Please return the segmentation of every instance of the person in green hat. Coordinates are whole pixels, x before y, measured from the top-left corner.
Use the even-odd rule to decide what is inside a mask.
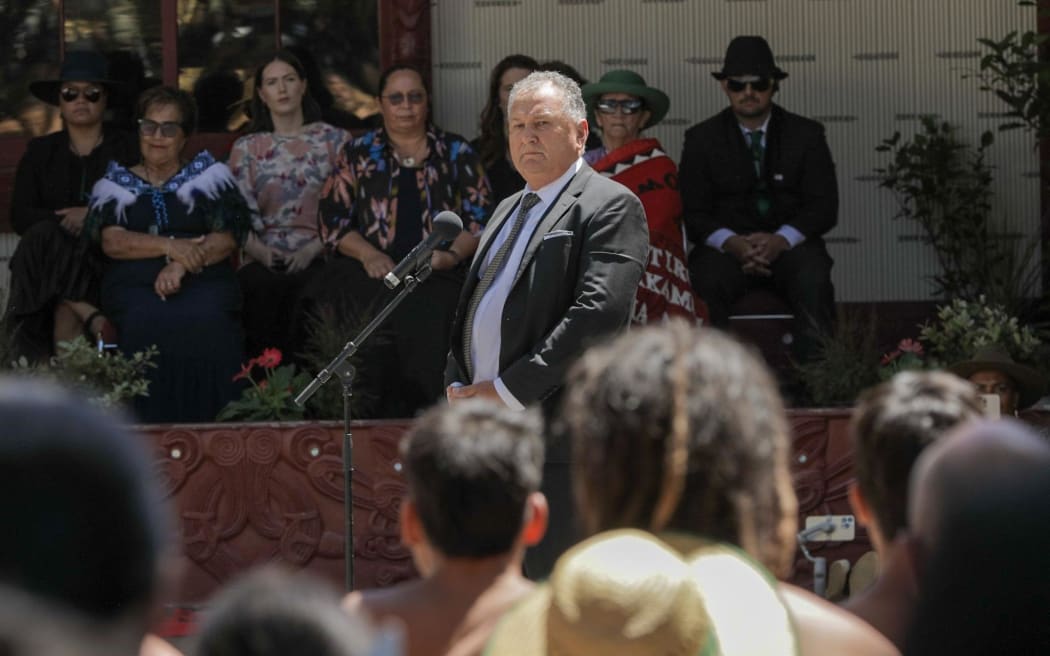
[[[646,273],[637,289],[631,322],[638,325],[660,321],[669,316],[678,316],[693,321],[706,318],[706,308],[694,293],[688,276],[682,228],[682,205],[677,183],[677,168],[658,140],[641,136],[642,130],[657,124],[666,116],[670,105],[669,97],[660,90],[647,85],[643,77],[634,71],[620,69],[606,72],[598,82],[582,85],[581,92],[588,111],[588,121],[600,129],[602,146],[585,151],[584,159],[598,172],[628,187],[643,203],[649,227],[650,247]]]

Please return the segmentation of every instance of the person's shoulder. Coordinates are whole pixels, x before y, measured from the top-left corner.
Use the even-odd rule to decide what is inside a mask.
[[[347,130],[333,125],[324,121],[315,121],[304,126],[303,134],[311,138],[323,141],[329,141],[341,143],[347,141],[351,136]]]
[[[457,154],[469,152],[475,152],[475,148],[471,144],[465,137],[457,133],[446,131],[436,126],[432,126],[429,131],[435,141],[441,142],[451,149],[454,149]]]
[[[104,139],[109,140],[111,143],[122,147],[127,146],[137,146],[137,139],[133,133],[120,127],[104,126]]]
[[[884,636],[866,622],[830,602],[792,584],[780,583],[779,592],[795,624],[802,656],[812,656],[818,654],[849,654],[857,656],[899,656],[899,650]]]
[[[140,650],[138,656],[183,656],[183,653],[166,641],[152,633],[145,636],[140,646]]]
[[[262,137],[269,133],[255,132],[241,135],[234,142],[231,147],[229,155],[227,159],[231,166],[237,167],[245,163],[245,161],[254,159],[259,148]]]
[[[585,164],[577,174],[577,178],[584,187],[585,193],[593,190],[605,195],[613,195],[617,196],[627,194],[625,195],[636,196],[628,187],[617,181],[596,171],[588,165]]]
[[[242,134],[236,139],[231,147],[231,152],[235,150],[248,151],[252,145],[265,138],[269,137],[271,133],[259,131],[261,132],[253,132]]]
[[[727,114],[732,111],[727,108],[694,124],[686,130],[685,134],[687,138],[691,136],[696,137],[724,129],[726,124]]]
[[[191,160],[182,169],[192,174],[199,174],[209,170],[228,170],[226,164],[216,159],[207,149],[203,149],[195,154]]]
[[[349,150],[368,150],[380,147],[385,143],[386,139],[385,131],[380,127],[368,131],[354,138],[350,138],[347,142],[345,147]]]
[[[206,149],[199,152],[177,173],[165,185],[165,190],[176,191],[184,203],[191,204],[191,199],[198,194],[213,200],[226,193],[240,194],[236,187],[236,181],[229,167],[224,163],[215,159],[211,153]]]
[[[404,618],[415,612],[422,580],[417,580],[403,583],[386,588],[379,588],[349,592],[343,599],[341,605],[345,612],[352,613],[364,613],[377,621],[390,616]]]
[[[814,119],[795,113],[776,105],[773,110],[773,115],[784,127],[784,129],[799,133],[824,133],[824,125],[820,122]]]
[[[67,134],[64,130],[31,138],[26,145],[25,156],[34,157],[41,156],[61,148],[67,148],[68,140]]]

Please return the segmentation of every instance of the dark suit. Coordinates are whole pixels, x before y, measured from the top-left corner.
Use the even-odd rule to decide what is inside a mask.
[[[590,344],[623,330],[628,325],[635,292],[645,267],[649,243],[646,217],[639,199],[625,187],[598,174],[585,164],[550,206],[531,235],[520,235],[528,244],[503,308],[499,362],[500,380],[523,405],[543,402],[548,413],[570,365]],[[552,509],[551,526],[542,546],[531,550],[528,559],[530,576],[544,576],[559,553],[572,543],[571,489],[568,476],[570,444],[548,442],[543,483]],[[479,272],[494,239],[506,221],[512,220],[521,196],[520,191],[499,204],[482,237],[463,288],[452,329],[452,342],[445,382],[467,381],[463,343],[463,321],[469,301],[479,280]]]
[[[707,304],[713,324],[724,327],[728,323],[729,309],[734,301],[754,286],[770,285],[787,300],[796,314],[797,355],[804,359],[812,355],[815,337],[812,326],[826,331],[832,322],[834,295],[830,275],[832,262],[821,237],[837,224],[838,199],[835,169],[821,124],[774,105],[767,128],[765,156],[761,175],[771,207],[764,217],[758,212],[757,199],[761,187],[750,149],[733,111],[729,108],[687,130],[678,174],[687,232],[695,247],[690,256],[689,267],[694,287]],[[743,274],[736,258],[705,245],[708,236],[722,227],[742,235],[757,232],[775,233],[782,225],[790,225],[804,235],[806,241],[782,253],[773,264],[771,280]]]

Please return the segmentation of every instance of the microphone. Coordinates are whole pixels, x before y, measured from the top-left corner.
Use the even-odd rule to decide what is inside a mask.
[[[429,258],[436,246],[442,242],[455,239],[463,229],[462,220],[452,211],[442,211],[432,220],[432,230],[425,240],[421,241],[394,269],[384,277],[384,283],[388,288],[393,289],[400,285],[405,277],[415,272],[425,260]]]

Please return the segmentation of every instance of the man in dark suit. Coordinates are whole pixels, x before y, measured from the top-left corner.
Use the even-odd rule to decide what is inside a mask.
[[[761,36],[738,36],[729,44],[722,71],[713,73],[729,100],[730,107],[687,130],[679,171],[685,226],[694,247],[688,262],[693,286],[707,304],[713,325],[726,328],[731,305],[748,290],[765,286],[784,297],[795,313],[795,356],[805,361],[813,356],[819,334],[830,329],[834,311],[834,292],[830,276],[832,262],[822,238],[837,222],[838,198],[834,164],[820,123],[786,111],[771,101],[786,73],[776,66],[771,49]]]
[[[527,183],[525,189],[500,203],[482,236],[462,292],[452,330],[452,341],[446,376],[449,402],[474,397],[489,398],[516,409],[540,402],[550,411],[570,365],[590,343],[623,330],[628,324],[634,296],[648,253],[648,228],[640,200],[625,187],[592,171],[581,158],[588,131],[585,106],[577,83],[556,72],[535,72],[516,84],[509,99],[508,138],[512,161]],[[557,555],[573,541],[568,443],[548,444],[543,491],[551,501],[551,525],[546,539],[525,559],[530,576],[545,576]]]

